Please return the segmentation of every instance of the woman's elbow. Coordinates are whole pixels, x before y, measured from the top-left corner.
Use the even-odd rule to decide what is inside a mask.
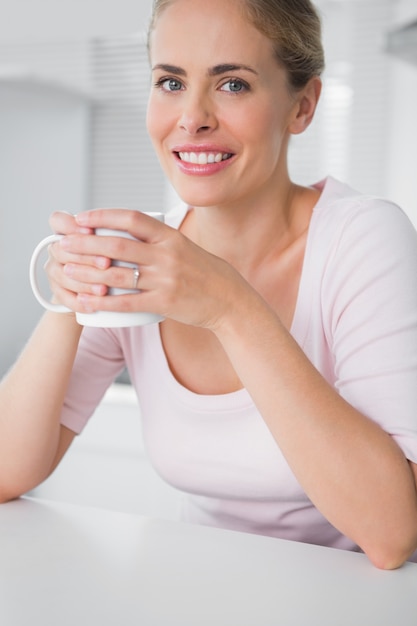
[[[400,536],[392,537],[381,545],[372,547],[364,551],[367,556],[373,565],[379,569],[386,570],[392,570],[397,569],[403,566],[405,562],[411,558],[417,549],[417,522],[414,530],[406,536],[398,537]]]
[[[0,505],[5,504],[20,497],[20,496],[24,494],[11,494],[11,493],[0,490]]]

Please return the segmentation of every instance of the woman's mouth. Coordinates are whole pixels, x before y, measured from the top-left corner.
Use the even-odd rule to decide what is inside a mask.
[[[205,165],[209,164],[220,163],[229,159],[233,156],[231,153],[213,152],[175,152],[180,160],[186,163],[201,165]]]

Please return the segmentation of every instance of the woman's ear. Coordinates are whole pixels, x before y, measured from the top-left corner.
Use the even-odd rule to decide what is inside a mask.
[[[305,131],[312,121],[319,101],[322,87],[322,80],[318,77],[313,77],[301,91],[297,94],[293,117],[289,125],[289,132],[292,134],[299,134]]]

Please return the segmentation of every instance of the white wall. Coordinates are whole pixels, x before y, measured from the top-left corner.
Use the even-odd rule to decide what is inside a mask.
[[[49,215],[55,210],[75,211],[86,207],[89,152],[88,143],[89,103],[84,96],[40,81],[0,80],[0,283],[2,296],[0,334],[0,377],[15,359],[43,311],[32,295],[29,283],[28,272],[31,253],[38,241],[50,233],[48,222]]]
[[[393,62],[396,66],[392,84],[391,128],[387,130],[390,134],[390,145],[388,173],[389,173],[387,184],[389,197],[398,202],[408,214],[417,229],[417,192],[416,187],[417,165],[417,117],[416,113],[417,91],[417,67],[412,67],[405,62],[399,60]]]
[[[417,20],[417,3],[413,0],[394,0],[395,12],[396,13],[395,22],[396,25],[403,24]]]
[[[392,62],[392,80],[387,95],[391,101],[391,122],[388,130],[390,147],[387,185],[389,196],[401,205],[408,214],[417,228],[417,193],[416,186],[417,164],[417,66],[393,57]],[[417,20],[417,4],[415,0],[399,0],[395,5],[395,14],[396,18],[392,28]]]
[[[82,39],[96,37],[117,36],[143,30],[148,20],[150,14],[151,0],[0,0],[0,42],[5,42],[30,40],[31,41]]]

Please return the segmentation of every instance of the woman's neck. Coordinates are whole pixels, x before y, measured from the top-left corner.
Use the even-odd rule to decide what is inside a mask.
[[[239,205],[216,207],[198,207],[190,211],[181,229],[183,233],[203,248],[227,261],[243,274],[247,275],[265,262],[286,250],[308,229],[312,211],[319,198],[320,193],[316,190],[295,185],[289,181],[272,200],[258,198],[253,202],[247,201]]]

